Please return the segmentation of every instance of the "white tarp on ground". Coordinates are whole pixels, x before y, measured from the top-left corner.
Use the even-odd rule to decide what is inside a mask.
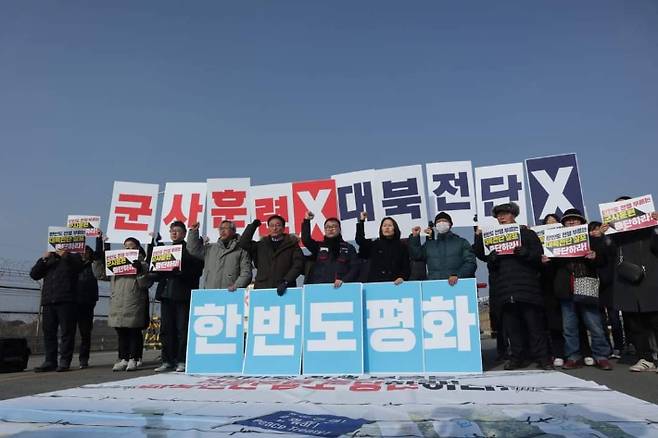
[[[285,434],[316,436],[462,437],[534,437],[538,436],[597,437],[658,436],[658,406],[611,390],[606,387],[557,372],[528,371],[524,372],[494,372],[476,376],[383,378],[367,377],[270,378],[190,376],[172,373],[99,384],[8,400],[0,401],[0,435],[24,437],[92,436],[151,437],[281,436]]]

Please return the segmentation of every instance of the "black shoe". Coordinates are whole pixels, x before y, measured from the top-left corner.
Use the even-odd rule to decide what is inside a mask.
[[[523,362],[520,360],[514,359],[510,359],[505,362],[504,366],[504,370],[513,370],[521,368],[523,368]]]
[[[49,363],[43,363],[43,364],[39,366],[34,368],[34,372],[38,373],[55,371],[57,368],[57,366],[53,364]]]
[[[79,366],[80,369],[85,369],[89,367],[89,365],[88,361],[80,361]]]
[[[61,364],[56,368],[56,372],[65,372],[70,370],[70,366],[65,364]]]
[[[555,369],[553,365],[550,361],[539,361],[537,367],[542,370],[551,371]]]

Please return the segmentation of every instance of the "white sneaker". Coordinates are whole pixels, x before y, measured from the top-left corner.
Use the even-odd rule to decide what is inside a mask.
[[[122,371],[126,370],[128,363],[125,359],[121,359],[119,362],[115,363],[112,369],[112,371],[116,372],[118,371]]]
[[[656,367],[654,363],[647,361],[643,359],[640,359],[637,363],[629,367],[629,371],[635,372],[652,371],[656,371]]]
[[[585,357],[584,360],[584,364],[587,366],[594,366],[595,364],[595,360],[591,357]]]
[[[553,366],[556,367],[561,367],[564,365],[564,361],[562,358],[556,357],[553,362]]]
[[[138,366],[136,360],[131,358],[128,362],[126,367],[126,371],[133,371],[137,370]]]
[[[176,367],[176,372],[185,372],[185,363],[178,363]]]
[[[621,357],[621,353],[619,349],[613,349],[613,350],[610,356],[608,357],[611,359],[620,359]]]
[[[174,369],[174,365],[167,363],[163,363],[158,367],[153,370],[156,372],[156,373],[170,371]]]

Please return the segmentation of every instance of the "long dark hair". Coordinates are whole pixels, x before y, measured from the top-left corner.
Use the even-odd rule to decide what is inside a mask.
[[[399,240],[401,236],[401,233],[398,225],[396,221],[391,217],[385,217],[381,220],[379,228],[379,238],[382,239],[386,239],[382,232],[382,228],[384,221],[389,220],[391,221],[394,227],[394,235],[392,239],[393,240]]]

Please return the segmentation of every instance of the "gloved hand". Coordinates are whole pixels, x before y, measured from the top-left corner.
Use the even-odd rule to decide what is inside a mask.
[[[497,251],[493,250],[495,251],[491,251],[487,258],[488,263],[495,264],[498,262],[498,255]]]
[[[261,221],[258,219],[254,219],[252,222],[253,225],[255,225],[255,227],[259,227],[261,225]]]
[[[132,262],[132,266],[136,269],[137,274],[141,274],[143,270],[143,266],[141,262],[138,260],[136,260]]]
[[[288,285],[287,281],[283,280],[280,283],[277,288],[277,292],[278,296],[283,296],[288,286]]]
[[[523,246],[519,246],[514,248],[514,254],[523,257],[527,257],[529,253],[527,248],[526,248]]]

